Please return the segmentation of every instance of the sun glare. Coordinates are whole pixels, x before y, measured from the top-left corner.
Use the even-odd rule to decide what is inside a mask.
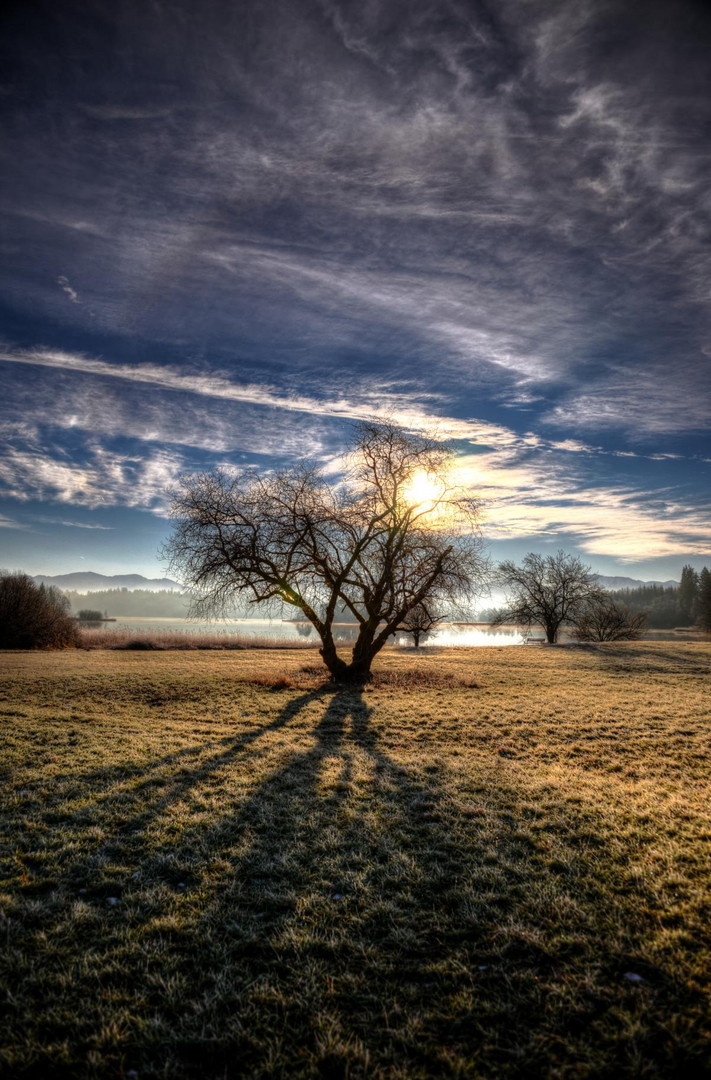
[[[442,479],[423,470],[418,470],[413,475],[404,489],[403,494],[406,504],[413,507],[434,508],[443,495],[444,485]]]

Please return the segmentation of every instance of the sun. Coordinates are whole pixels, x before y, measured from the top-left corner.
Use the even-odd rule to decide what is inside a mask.
[[[403,495],[406,505],[411,507],[434,508],[442,498],[444,488],[444,484],[441,478],[422,470],[416,470],[403,489]]]

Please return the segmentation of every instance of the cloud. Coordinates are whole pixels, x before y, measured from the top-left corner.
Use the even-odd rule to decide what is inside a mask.
[[[57,278],[57,282],[65,293],[73,303],[79,303],[79,298],[77,293],[70,285],[68,280],[65,276],[61,275]]]
[[[704,88],[709,59],[691,9],[648,5],[643,14],[620,2],[441,4],[420,0],[348,5],[337,0],[251,5],[247,27],[238,6],[178,2],[169,21],[159,5],[109,21],[111,64],[102,38],[88,30],[79,64],[72,17],[24,30],[3,43],[16,120],[4,146],[3,286],[14,340],[50,344],[2,354],[22,375],[4,405],[13,441],[3,466],[11,492],[24,482],[68,505],[129,498],[159,506],[158,475],[214,459],[260,458],[268,465],[307,455],[334,462],[347,421],[386,412],[411,428],[438,423],[443,434],[476,445],[479,464],[489,461],[501,535],[576,535],[593,550],[704,543],[706,479],[689,464],[702,454],[711,411],[708,359],[711,350],[708,155],[703,132],[711,114]],[[661,494],[676,461],[681,497],[673,508]],[[51,95],[22,95],[36,78],[35,55]],[[142,495],[131,494],[143,460],[151,463]]]
[[[136,120],[147,120],[166,119],[171,113],[171,109],[167,107],[135,106],[106,104],[102,105],[94,104],[87,104],[80,107],[86,114],[95,119],[107,121]]]
[[[706,362],[688,366],[689,372],[695,372],[697,392],[688,381],[671,376],[668,365],[658,365],[645,371],[629,372],[617,365],[584,389],[569,394],[544,417],[547,422],[559,428],[593,431],[616,430],[632,427],[637,434],[651,437],[679,433],[706,432],[711,424],[711,401],[701,388],[707,379]]]
[[[350,383],[350,393],[337,397],[320,397],[299,393],[285,393],[272,386],[260,384],[239,384],[222,374],[189,374],[168,365],[142,364],[112,364],[103,360],[55,350],[37,349],[0,352],[0,362],[41,367],[135,384],[146,384],[161,390],[249,406],[280,410],[317,417],[356,420],[380,415],[392,417],[405,426],[418,429],[436,424],[443,438],[465,438],[502,446],[522,442],[530,445],[538,441],[530,432],[520,437],[504,426],[480,420],[440,416],[431,409],[439,395],[431,393],[417,394],[397,393],[387,383],[365,380],[358,384]],[[90,401],[63,417],[65,424],[96,427],[109,416],[104,413],[97,414]],[[179,422],[173,428],[177,442],[185,438]],[[169,434],[164,431],[160,436],[168,440]],[[96,399],[96,407],[100,409],[100,399]],[[143,434],[151,438],[150,429]]]
[[[505,463],[496,453],[462,458],[459,467],[463,481],[481,496],[485,518],[484,531],[489,540],[526,539],[533,543],[556,541],[564,546],[572,542],[588,555],[607,555],[624,562],[667,556],[706,555],[711,554],[711,502],[703,505],[673,501],[661,491],[630,486],[605,487],[587,483],[581,488],[574,475],[567,470],[564,461],[535,456],[527,461]]]
[[[225,375],[195,375],[159,365],[114,365],[100,359],[46,350],[2,353],[7,362],[48,369],[67,385],[43,381],[40,401],[44,422],[90,433],[83,451],[90,461],[81,465],[54,458],[39,431],[26,425],[7,428],[8,440],[14,435],[18,444],[3,464],[0,475],[17,474],[16,498],[24,491],[78,505],[134,505],[165,511],[165,488],[192,465],[182,451],[163,455],[159,448],[167,442],[212,451],[212,463],[225,462],[223,455],[238,448],[263,455],[268,464],[319,457],[331,474],[339,470],[344,431],[337,425],[328,434],[323,425],[386,413],[409,428],[434,430],[464,447],[458,467],[463,484],[482,497],[490,540],[529,537],[536,540],[575,536],[583,552],[613,555],[624,560],[685,552],[705,552],[711,527],[711,515],[688,506],[670,506],[658,490],[631,485],[605,487],[596,482],[595,461],[601,457],[643,460],[644,456],[568,438],[551,440],[471,417],[453,417],[433,411],[444,403],[380,390],[375,401],[374,387],[351,383],[349,396],[319,398],[279,393],[274,387],[236,384]],[[98,431],[104,440],[120,437],[151,444],[154,448],[117,453],[99,447]],[[153,394],[132,399],[111,390],[118,383],[152,387]],[[645,458],[684,464],[673,452],[657,452]],[[466,446],[476,446],[476,453],[467,453]]]
[[[25,530],[29,527],[24,523],[19,522],[0,513],[0,529],[21,530]]]
[[[120,506],[146,509],[164,514],[168,501],[168,489],[185,469],[185,462],[177,455],[160,449],[139,457],[116,453],[95,444],[88,447],[86,461],[75,461],[53,455],[51,447],[35,450],[10,447],[0,459],[0,494],[23,503],[32,500],[51,501],[94,509],[104,506]]]
[[[49,524],[60,525],[66,527],[92,530],[109,531],[114,531],[114,527],[95,523],[80,522],[64,520],[53,518],[40,517],[35,520],[44,524]]]
[[[679,429],[671,410],[655,409],[666,384],[658,360],[673,350],[679,386],[696,386],[696,357],[708,338],[709,256],[704,233],[705,150],[685,121],[682,101],[647,76],[656,37],[628,17],[616,31],[626,47],[607,48],[619,19],[608,5],[583,3],[571,14],[541,4],[500,6],[495,14],[420,3],[370,6],[366,13],[324,2],[325,21],[299,3],[272,19],[270,5],[253,17],[260,64],[239,35],[225,45],[225,27],[208,4],[199,38],[189,33],[190,15],[175,29],[185,60],[186,98],[163,91],[173,74],[160,27],[147,17],[137,33],[117,26],[116,63],[140,42],[156,85],[131,85],[130,100],[97,68],[82,97],[59,103],[72,118],[67,172],[46,170],[41,208],[29,204],[22,163],[63,152],[49,131],[43,152],[34,140],[8,164],[18,178],[14,202],[25,223],[42,213],[42,244],[70,252],[91,285],[91,319],[106,330],[183,342],[187,334],[264,340],[321,359],[332,348],[386,350],[391,370],[437,371],[440,381],[469,394],[508,392],[507,406],[527,408],[562,392],[565,424],[593,415],[579,390],[593,374],[601,401],[614,406],[614,380],[604,377],[615,343],[622,349],[631,330],[641,338],[638,355],[624,358],[632,379],[642,371],[657,390],[647,411],[598,408],[606,426],[636,434]],[[690,81],[702,57],[685,52]],[[519,401],[513,389],[521,376],[532,381]],[[672,64],[669,79],[684,77]]]

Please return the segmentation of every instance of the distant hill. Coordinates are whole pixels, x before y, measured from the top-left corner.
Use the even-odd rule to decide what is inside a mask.
[[[102,591],[112,589],[137,589],[153,591],[162,591],[166,590],[183,591],[180,584],[169,578],[157,579],[149,579],[139,574],[115,575],[105,575],[98,573],[86,571],[51,576],[47,575],[34,575],[34,581],[55,586],[61,589],[85,593]]]
[[[657,581],[646,581],[623,576],[612,576],[596,575],[597,580],[603,588],[610,590],[633,589],[651,585],[657,585],[666,588],[675,588],[679,586],[679,582],[675,580]]]

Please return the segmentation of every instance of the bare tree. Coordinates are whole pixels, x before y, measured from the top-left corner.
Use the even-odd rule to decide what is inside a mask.
[[[415,648],[419,647],[422,635],[431,632],[444,620],[445,616],[436,612],[427,601],[415,605],[408,613],[402,621],[400,628],[412,637]]]
[[[251,472],[235,477],[220,472],[198,475],[184,480],[172,503],[176,527],[165,551],[171,570],[194,591],[194,613],[212,615],[229,610],[237,598],[260,604],[282,602],[298,609],[320,635],[322,660],[338,681],[368,679],[373,659],[412,609],[425,601],[465,600],[485,568],[478,531],[478,503],[456,491],[447,478],[453,452],[437,440],[406,432],[392,422],[369,422],[360,424],[342,481],[333,485],[317,469],[301,466],[269,476]],[[358,629],[349,663],[338,655],[334,634],[336,615],[347,611]]]
[[[496,613],[491,625],[510,623],[526,626],[537,625],[544,628],[548,643],[555,644],[561,625],[574,623],[586,605],[604,595],[590,567],[585,565],[577,558],[560,550],[554,555],[545,557],[532,553],[527,554],[520,566],[510,561],[502,562],[497,569],[495,580],[507,593],[507,605]]]
[[[24,573],[5,573],[0,576],[0,648],[57,648],[76,645],[78,639],[76,623],[69,614],[70,601],[57,587],[38,584]]]
[[[641,638],[647,622],[647,612],[634,612],[608,595],[604,595],[587,600],[574,619],[574,627],[573,636],[580,641],[595,641],[599,642],[629,640],[636,640]]]

